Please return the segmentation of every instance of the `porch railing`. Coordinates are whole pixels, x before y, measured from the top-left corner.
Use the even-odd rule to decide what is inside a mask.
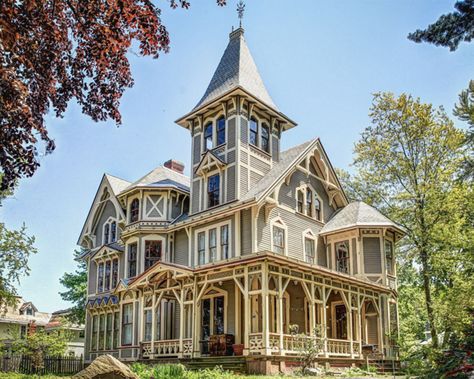
[[[183,339],[183,348],[180,352],[180,339],[175,339],[173,340],[162,340],[154,341],[153,348],[151,342],[144,342],[141,344],[142,350],[142,357],[147,358],[177,356],[181,354],[185,356],[191,355],[192,351],[192,339]]]
[[[329,355],[336,356],[350,356],[351,354],[351,342],[349,341],[333,339],[328,339],[327,342],[327,352]]]

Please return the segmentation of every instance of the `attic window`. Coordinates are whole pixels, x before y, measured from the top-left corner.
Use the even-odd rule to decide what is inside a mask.
[[[217,145],[220,145],[225,143],[226,136],[225,135],[225,119],[226,118],[222,117],[218,119],[217,124]]]
[[[315,190],[308,184],[304,184],[296,190],[296,209],[298,213],[302,214],[322,222],[322,205],[321,200],[319,196]]]
[[[213,128],[212,123],[208,123],[205,127],[204,132],[204,143],[205,151],[207,150],[211,150],[213,147]]]

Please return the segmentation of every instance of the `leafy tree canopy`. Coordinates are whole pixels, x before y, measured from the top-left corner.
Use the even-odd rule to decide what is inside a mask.
[[[43,118],[50,110],[58,117],[63,116],[69,102],[74,99],[86,114],[96,121],[111,119],[120,125],[121,119],[119,109],[120,101],[125,89],[134,85],[127,53],[135,41],[138,48],[138,55],[156,57],[169,50],[170,40],[168,32],[161,20],[161,10],[150,0],[93,0],[89,1],[75,0],[5,0],[0,2],[0,92],[0,167],[4,175],[0,188],[12,187],[18,178],[32,176],[38,166],[38,146],[40,142],[48,154],[56,147],[47,130]],[[189,8],[190,3],[185,0],[170,0],[171,8]],[[216,0],[219,5],[225,5],[225,0]]]
[[[77,269],[71,273],[65,273],[60,280],[61,285],[65,287],[66,291],[60,293],[61,298],[66,301],[70,302],[74,304],[71,310],[71,314],[67,317],[73,322],[79,324],[85,324],[85,307],[87,296],[87,269],[86,262],[82,261],[79,261]],[[75,252],[75,258],[79,257],[83,252],[83,249]]]
[[[470,42],[474,37],[474,0],[463,0],[455,2],[455,11],[451,13],[440,16],[438,20],[423,30],[418,30],[408,35],[409,39],[417,43],[426,42],[434,44],[438,46],[448,47],[452,51],[456,50],[461,42]]]

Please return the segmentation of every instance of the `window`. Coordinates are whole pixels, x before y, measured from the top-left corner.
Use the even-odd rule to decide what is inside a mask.
[[[229,257],[228,235],[228,229],[229,229],[228,225],[224,225],[222,226],[221,227],[221,259],[228,259]]]
[[[150,309],[146,309],[144,312],[144,324],[145,322],[144,329],[144,341],[151,341],[152,337],[152,310]]]
[[[306,213],[309,217],[313,217],[313,195],[311,189],[307,188],[306,191]]]
[[[134,199],[131,204],[130,209],[130,222],[134,222],[138,221],[139,217],[139,201],[138,199]]]
[[[217,145],[220,145],[225,143],[225,137],[226,139],[225,132],[225,124],[226,122],[224,117],[222,117],[218,119],[217,124]]]
[[[161,260],[162,252],[162,241],[146,241],[145,244],[145,271],[149,268],[155,263]]]
[[[94,315],[92,319],[92,331],[91,346],[91,350],[95,350],[97,349],[97,345],[98,327],[98,316],[96,315]]]
[[[123,313],[122,324],[122,345],[131,345],[132,343],[132,338],[133,316],[132,314],[133,310],[133,304],[129,303],[131,304],[125,304],[124,303],[122,311],[123,309],[122,315]]]
[[[104,348],[105,327],[105,314],[101,314],[99,320],[100,320],[99,335],[98,350],[103,350]]]
[[[219,204],[220,186],[220,178],[219,174],[215,174],[217,175],[210,176],[208,180],[208,206],[209,208],[215,206]]]
[[[120,323],[119,322],[120,319],[119,312],[115,312],[114,315],[113,326],[114,324],[113,341],[113,347],[115,350],[118,346],[119,328]]]
[[[27,325],[21,325],[20,334],[20,338],[22,339],[26,338],[27,332]]]
[[[105,284],[104,291],[108,291],[110,290],[111,278],[111,261],[109,260],[105,262]]]
[[[205,127],[204,132],[204,147],[205,151],[213,148],[213,128],[212,123],[208,123]]]
[[[250,140],[250,144],[257,146],[258,142],[258,125],[257,121],[253,118],[251,118],[250,123],[249,132],[250,130],[250,137],[249,135]]]
[[[299,213],[303,213],[304,205],[304,199],[303,201],[304,195],[302,190],[298,190],[297,193],[297,210]]]
[[[209,258],[210,262],[213,262],[217,260],[217,232],[215,228],[210,230],[209,231]]]
[[[321,202],[316,193],[315,194],[314,202],[315,206],[315,217],[318,221],[322,221],[322,219]]]
[[[385,240],[385,249],[386,267],[387,273],[391,275],[393,274],[393,245],[391,241]]]
[[[108,244],[109,242],[110,226],[108,223],[104,225],[104,239],[103,244]]]
[[[214,334],[224,334],[224,297],[220,296],[214,298],[214,328],[213,330]]]
[[[336,243],[335,247],[336,253],[336,270],[340,272],[347,273],[349,273],[349,242],[347,241],[342,241],[344,242],[340,242]]]
[[[118,282],[118,259],[114,259],[112,262],[112,273],[111,288],[113,289],[117,286]]]
[[[315,240],[311,238],[305,237],[305,259],[307,263],[314,264],[315,262]]]
[[[113,315],[112,313],[108,313],[106,319],[106,344],[105,349],[107,350],[111,350],[112,348],[112,339],[113,327],[113,323],[112,318],[113,320]]]
[[[285,230],[282,228],[277,226],[273,226],[273,250],[275,253],[284,254],[285,252]]]
[[[198,234],[198,263],[199,265],[203,265],[205,262],[205,232],[201,232],[199,233]]]
[[[99,292],[99,293],[104,291],[104,263],[99,263],[98,270],[98,281],[97,292]]]
[[[133,243],[128,246],[128,278],[136,276],[137,272],[137,243]]]
[[[270,148],[269,141],[269,128],[266,124],[262,124],[261,131],[261,149],[269,153]]]
[[[115,242],[117,238],[116,222],[114,220],[111,224],[111,238],[110,242]]]

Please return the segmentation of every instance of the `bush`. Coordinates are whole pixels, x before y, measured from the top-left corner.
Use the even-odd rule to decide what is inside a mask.
[[[224,370],[220,367],[216,367],[212,369],[208,369],[196,371],[187,370],[182,364],[165,364],[152,366],[141,363],[133,363],[130,367],[132,371],[138,375],[142,379],[151,379],[149,378],[158,379],[230,379],[235,378],[233,374]]]

